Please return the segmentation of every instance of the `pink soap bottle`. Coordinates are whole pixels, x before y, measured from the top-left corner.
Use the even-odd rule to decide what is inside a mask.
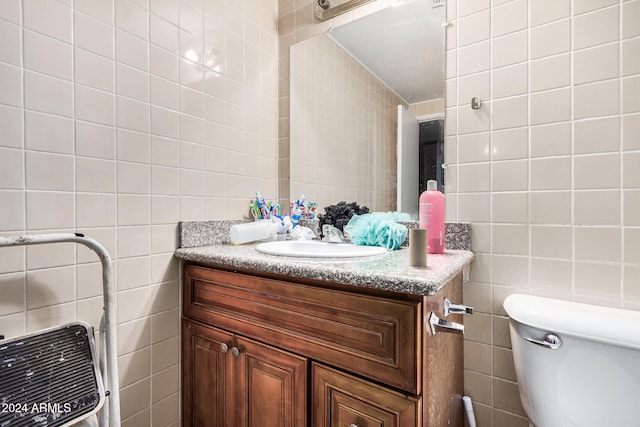
[[[444,253],[445,245],[445,228],[444,223],[445,211],[444,196],[441,192],[437,190],[437,183],[434,179],[427,182],[427,190],[422,193],[419,198],[419,224],[420,228],[427,229],[427,237],[428,253],[435,254],[440,254]]]

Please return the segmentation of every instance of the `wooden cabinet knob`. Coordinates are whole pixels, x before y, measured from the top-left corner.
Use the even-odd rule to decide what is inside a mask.
[[[222,353],[227,353],[229,349],[229,347],[227,343],[222,343],[221,345],[221,349]]]

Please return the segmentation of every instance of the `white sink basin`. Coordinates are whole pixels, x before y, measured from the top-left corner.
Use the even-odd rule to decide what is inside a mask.
[[[332,243],[317,241],[304,241],[276,241],[263,243],[256,245],[256,250],[265,254],[294,257],[338,258],[362,257],[386,254],[388,249],[377,246],[362,246],[345,243]]]

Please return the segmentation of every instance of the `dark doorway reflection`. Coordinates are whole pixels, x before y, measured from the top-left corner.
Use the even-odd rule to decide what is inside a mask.
[[[427,190],[427,180],[436,180],[438,184],[438,190],[444,193],[444,170],[442,166],[444,162],[444,119],[435,119],[437,120],[424,121],[419,123],[419,194]]]

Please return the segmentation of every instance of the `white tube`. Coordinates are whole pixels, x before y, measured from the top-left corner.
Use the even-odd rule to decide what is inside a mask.
[[[104,374],[109,372],[106,363],[108,358],[107,353],[107,337],[104,312],[101,317],[99,329],[100,347],[99,367],[102,374],[103,384],[105,390],[109,390],[109,376]],[[99,426],[108,426],[110,413],[109,404],[110,399],[105,399],[105,402],[99,414]]]
[[[273,222],[269,219],[261,220],[253,222],[233,225],[230,229],[230,239],[233,244],[240,244],[267,239],[273,234],[277,233],[279,225]]]
[[[468,396],[463,396],[463,403],[465,410],[469,427],[476,427],[476,424],[474,412],[471,398]]]

